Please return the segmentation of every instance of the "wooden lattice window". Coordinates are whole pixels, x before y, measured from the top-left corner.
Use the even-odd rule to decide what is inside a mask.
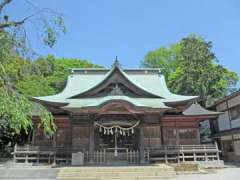
[[[147,147],[157,147],[161,145],[161,133],[160,126],[147,126],[149,127],[145,127],[143,128],[144,136],[144,146]]]
[[[198,129],[196,128],[181,128],[183,129],[178,129],[179,143],[179,144],[183,145],[187,145],[198,144],[200,143],[200,140],[198,134]]]
[[[164,144],[167,145],[176,145],[177,143],[177,132],[175,128],[171,127],[165,127],[163,128],[164,134],[163,136],[164,140]]]
[[[165,134],[167,139],[176,139],[176,129],[172,128],[166,128],[165,132],[167,132]]]
[[[178,130],[179,136],[179,138],[182,139],[193,139],[197,138],[197,133],[196,129],[180,129]]]

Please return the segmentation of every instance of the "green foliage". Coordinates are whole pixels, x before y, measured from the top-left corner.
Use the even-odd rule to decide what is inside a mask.
[[[55,93],[55,90],[49,85],[49,81],[45,77],[51,74],[53,70],[52,68],[52,64],[44,59],[39,59],[33,63],[31,60],[25,59],[26,55],[35,55],[34,51],[27,36],[28,34],[27,30],[29,26],[34,25],[37,33],[41,35],[41,40],[45,46],[52,47],[56,44],[58,35],[62,33],[65,34],[66,29],[62,15],[49,9],[38,9],[35,5],[33,9],[37,12],[31,13],[20,20],[13,20],[11,14],[2,14],[5,7],[13,2],[12,0],[4,0],[0,2],[0,146],[5,144],[23,131],[26,133],[32,128],[32,112],[35,105],[26,97],[36,95],[43,95]],[[55,128],[52,115],[43,106],[39,105],[40,121],[39,125],[44,129],[45,133],[50,134],[54,132],[56,127]],[[30,2],[25,3],[32,6],[34,5]]]
[[[162,73],[168,78],[168,76],[176,70],[176,59],[178,59],[180,48],[180,47],[179,43],[168,48],[166,47],[161,47],[158,49],[154,51],[150,51],[145,57],[145,59],[146,60],[142,61],[142,66],[152,68],[150,67],[160,68]]]
[[[10,128],[10,129],[14,129],[17,134],[23,129],[27,132],[28,128],[32,126],[31,119],[28,113],[31,112],[31,104],[27,102],[29,101],[23,96],[20,96],[14,93],[15,92],[10,93],[4,89],[2,87],[0,90],[0,100],[1,104],[0,109],[0,113],[1,121],[9,122],[7,123],[1,123],[4,124],[8,124]]]
[[[25,97],[19,94],[15,93],[15,91],[10,91],[10,92],[3,89],[0,89],[0,99],[1,103],[0,108],[0,114],[1,128],[7,128],[11,131],[13,135],[18,134],[23,130],[27,133],[30,127],[31,129],[32,127],[32,121],[31,114],[34,108],[34,103],[29,102],[29,100]],[[51,134],[55,128],[51,114],[46,111],[44,107],[40,106],[39,105],[39,110],[41,118],[42,121],[41,121],[39,126],[42,126],[47,134]]]
[[[9,57],[12,47],[11,43],[12,44],[11,38],[8,33],[4,32],[5,31],[0,31],[0,62],[2,63],[6,62],[9,58]]]
[[[49,19],[52,21],[47,21],[44,19],[42,19],[43,27],[44,31],[42,35],[43,35],[43,41],[45,45],[50,47],[51,48],[55,45],[57,41],[57,37],[60,32],[65,34],[66,32],[66,28],[63,17],[61,15],[50,12],[47,12],[47,13],[52,15],[52,18]]]
[[[11,37],[8,33],[0,31],[0,93],[0,145],[7,142],[6,139],[10,139],[14,137],[22,131],[27,132],[32,126],[32,120],[31,116],[32,108],[32,103],[23,95],[16,90],[16,84],[20,81],[25,78],[26,74],[24,71],[25,67],[29,66],[30,62],[21,58],[14,50]],[[41,116],[41,120],[40,124],[44,129],[46,133],[53,133],[56,128],[52,125],[53,119],[50,113],[46,111],[44,107],[41,107],[41,111],[44,112],[44,116]]]
[[[0,146],[7,143],[12,139],[17,139],[17,135],[21,132],[27,133],[33,127],[32,118],[36,109],[36,104],[30,101],[27,97],[36,96],[41,96],[54,94],[60,92],[64,87],[71,68],[88,67],[100,67],[85,60],[75,59],[67,59],[63,58],[57,59],[52,56],[49,56],[45,58],[39,58],[34,61],[29,60],[22,57],[14,50],[14,46],[12,43],[10,34],[5,32],[0,32],[0,105]],[[52,116],[42,105],[37,105],[37,112],[41,120],[38,126],[39,127],[43,128],[46,134],[53,134],[56,128]]]
[[[40,75],[29,75],[31,76],[26,76],[23,80],[19,81],[16,86],[19,91],[24,94],[28,96],[41,96],[55,94],[55,89],[51,87],[48,81],[44,76]]]
[[[26,71],[23,69],[28,69],[28,73],[25,72],[25,77],[18,80],[16,84],[17,90],[27,96],[41,96],[54,94],[58,93],[62,91],[66,84],[67,78],[70,73],[71,68],[83,68],[100,67],[102,66],[95,65],[86,60],[75,59],[65,58],[54,58],[53,56],[49,56],[45,58],[40,58],[35,61],[31,62],[31,64],[26,63],[26,67],[22,67],[22,71]]]
[[[236,84],[238,80],[238,77],[236,73],[230,71],[219,64],[217,62],[215,55],[212,51],[212,43],[206,41],[202,38],[195,35],[191,35],[185,38],[184,38],[178,43],[168,48],[162,47],[154,51],[150,52],[146,55],[142,65],[146,67],[157,67],[162,69],[162,72],[166,77],[168,85],[171,91],[177,93],[187,95],[198,95],[200,103],[204,105],[209,105],[215,100],[224,96],[228,93],[236,90]]]
[[[58,59],[54,59],[56,60],[52,61],[53,65],[53,73],[49,76],[47,78],[52,87],[54,88],[56,92],[58,92],[62,91],[65,86],[67,78],[70,73],[70,70],[73,68],[88,68],[97,67],[101,67],[103,66],[95,65],[86,60],[75,59],[65,58],[60,58]],[[52,56],[51,56],[46,59],[53,58]]]

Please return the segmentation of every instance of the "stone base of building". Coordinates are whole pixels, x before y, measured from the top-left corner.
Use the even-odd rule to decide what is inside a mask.
[[[201,161],[197,162],[197,163],[200,169],[201,168],[224,168],[224,161],[222,160],[217,160],[215,161]]]

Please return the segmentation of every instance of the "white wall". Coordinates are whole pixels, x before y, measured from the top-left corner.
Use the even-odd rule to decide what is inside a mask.
[[[240,127],[240,118],[236,119],[231,121],[232,128],[236,128]]]
[[[227,111],[223,114],[219,115],[218,121],[219,129],[220,131],[230,129],[230,125]]]
[[[219,116],[218,120],[219,128],[220,131],[230,129],[230,125],[228,116],[228,112],[226,111],[227,107],[227,105],[226,101],[225,101],[221,103],[216,106],[217,111],[225,111],[225,113]],[[228,100],[228,107],[231,108],[240,104],[240,95],[238,95]],[[231,120],[231,128],[236,128],[240,127],[240,117],[239,119]]]

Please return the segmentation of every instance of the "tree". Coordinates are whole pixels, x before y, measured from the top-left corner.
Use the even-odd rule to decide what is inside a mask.
[[[84,60],[73,58],[59,58],[52,61],[54,70],[52,74],[53,75],[48,76],[48,78],[47,78],[52,87],[54,88],[57,93],[61,91],[62,91],[65,86],[67,78],[70,73],[70,70],[73,68],[102,68],[102,66],[97,65],[93,64],[86,60]]]
[[[25,75],[32,72],[26,72],[27,68],[23,69],[28,65],[31,66],[30,60],[23,59],[28,54],[35,54],[28,39],[28,34],[26,26],[29,23],[37,25],[37,31],[39,31],[43,44],[49,47],[53,47],[57,40],[58,34],[65,33],[66,30],[62,16],[58,13],[46,8],[42,9],[37,8],[29,1],[24,1],[29,5],[34,6],[35,12],[27,16],[20,20],[13,20],[11,16],[12,15],[4,14],[4,9],[14,1],[12,0],[2,0],[0,3],[0,133],[0,140],[7,134],[3,132],[8,132],[13,136],[23,131],[27,133],[30,128],[32,128],[32,124],[31,113],[33,108],[33,104],[28,98],[18,91],[16,85],[21,79],[26,79]],[[52,116],[42,105],[39,110],[41,115],[40,116],[41,121],[39,125],[44,128],[45,133],[51,134],[55,131],[55,127]],[[15,65],[13,67],[9,64]],[[32,79],[29,76],[28,79]]]
[[[185,38],[184,38],[178,43],[168,48],[161,47],[161,48],[151,52],[146,55],[142,63],[143,66],[151,67],[155,67],[162,68],[163,75],[166,75],[168,85],[171,91],[177,93],[187,95],[198,95],[200,103],[205,106],[211,104],[215,100],[224,96],[228,93],[236,90],[236,84],[238,80],[238,77],[236,73],[230,71],[219,64],[214,53],[212,51],[212,42],[207,42],[202,38],[195,35],[191,35]]]
[[[44,76],[38,75],[29,75],[31,76],[26,76],[23,80],[19,81],[16,86],[19,92],[20,92],[26,96],[42,96],[55,94],[55,92],[56,92],[54,88],[52,88],[49,82]]]
[[[141,62],[141,66],[152,68],[150,67],[160,68],[162,73],[164,74],[167,79],[168,79],[169,75],[175,71],[176,70],[176,66],[177,60],[179,57],[180,46],[179,44],[175,44],[170,47],[160,47],[159,49],[152,51],[148,52],[145,57],[144,61]]]
[[[18,91],[27,96],[41,96],[55,94],[61,92],[65,86],[67,79],[67,78],[70,73],[70,69],[75,68],[81,68],[102,67],[97,65],[93,64],[86,60],[77,59],[69,58],[54,58],[53,56],[49,56],[45,58],[40,58],[35,61],[31,63],[30,67],[26,67],[29,71],[33,71],[29,75],[22,79],[18,81],[16,86],[18,90]],[[40,88],[39,84],[41,84]]]
[[[34,9],[29,15],[19,20],[15,20],[8,14],[4,14],[4,9],[10,4],[14,2],[13,0],[2,0],[0,3],[0,31],[7,31],[11,36],[14,50],[23,55],[30,52],[35,53],[31,46],[28,36],[28,30],[25,26],[30,25],[37,31],[39,35],[39,39],[41,40],[43,44],[49,47],[53,47],[56,44],[58,35],[62,33],[65,34],[66,32],[66,28],[64,22],[63,16],[59,13],[50,9],[46,8],[39,8],[30,1],[21,1],[26,4],[29,8]]]

